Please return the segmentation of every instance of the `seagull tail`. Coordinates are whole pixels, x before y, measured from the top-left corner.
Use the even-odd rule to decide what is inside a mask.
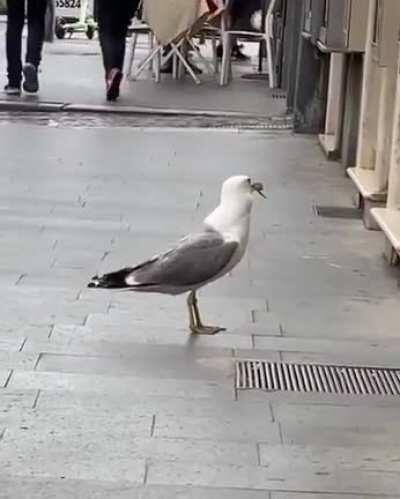
[[[132,272],[133,268],[124,268],[117,271],[102,275],[103,276],[94,276],[91,280],[88,285],[89,288],[101,288],[118,289],[130,287],[126,282],[126,277]]]

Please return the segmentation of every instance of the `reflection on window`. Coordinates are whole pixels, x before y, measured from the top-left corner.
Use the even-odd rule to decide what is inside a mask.
[[[304,5],[304,27],[305,31],[309,32],[311,31],[311,27],[312,7],[312,0],[305,0]]]
[[[373,44],[377,44],[379,39],[379,28],[380,20],[381,16],[382,4],[381,0],[377,0],[375,8],[374,22],[373,31],[372,42]]]
[[[322,25],[325,27],[329,26],[328,25],[330,0],[325,0],[323,7]]]

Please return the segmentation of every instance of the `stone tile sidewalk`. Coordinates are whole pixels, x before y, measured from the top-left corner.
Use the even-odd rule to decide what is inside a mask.
[[[0,124],[0,286],[1,292],[0,313],[0,499],[62,498],[320,499],[399,498],[400,399],[393,397],[359,397],[235,391],[234,362],[238,358],[398,365],[400,346],[398,335],[398,270],[384,267],[381,234],[364,230],[359,220],[323,219],[315,215],[314,204],[351,206],[352,188],[337,164],[325,162],[313,138],[279,134],[261,134],[117,128],[49,127],[18,124]],[[203,290],[200,300],[206,319],[226,326],[228,331],[212,338],[189,336],[184,298],[95,292],[84,287],[93,273],[136,262],[163,248],[194,227],[216,203],[222,179],[242,171],[265,183],[269,200],[255,203],[251,242],[247,256],[233,274]]]

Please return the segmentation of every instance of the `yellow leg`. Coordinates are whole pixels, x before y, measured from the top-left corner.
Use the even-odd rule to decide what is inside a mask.
[[[191,291],[188,297],[188,301],[190,324],[190,328],[192,333],[206,335],[213,335],[225,330],[224,328],[218,327],[204,326],[201,321],[199,309],[196,295],[194,291]]]
[[[193,303],[193,292],[190,292],[187,299],[187,302],[189,314],[189,326],[191,330],[195,327],[196,327],[196,320],[194,312]]]

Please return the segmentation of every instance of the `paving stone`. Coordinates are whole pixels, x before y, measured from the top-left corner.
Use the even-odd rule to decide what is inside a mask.
[[[0,350],[0,364],[3,369],[15,369],[31,371],[34,370],[39,358],[39,354],[24,352],[12,351],[8,351]]]
[[[87,325],[93,328],[104,325],[132,325],[146,321],[154,326],[161,325],[183,327],[188,323],[188,313],[185,300],[182,296],[179,301],[171,302],[172,307],[163,309],[152,304],[150,295],[147,304],[140,303],[136,307],[136,313],[121,311],[117,311],[111,308],[107,315],[97,314],[90,314],[88,318]],[[205,322],[213,324],[224,324],[226,328],[234,329],[242,325],[251,323],[251,311],[246,309],[238,308],[232,310],[232,307],[207,309],[200,304],[202,314]]]
[[[371,498],[382,499],[382,495],[363,494],[359,495],[349,494],[324,494],[314,493],[310,494],[307,492],[271,492],[271,499],[364,499]],[[384,495],[385,499],[399,499],[400,496],[390,496]]]
[[[193,348],[195,345],[200,348],[205,348],[210,347],[227,349],[240,348],[252,348],[252,340],[250,336],[245,336],[234,334],[227,332],[222,332],[214,336],[194,335],[190,333],[188,326],[185,327],[185,321],[178,326],[168,325],[162,325],[161,321],[158,325],[149,324],[145,321],[129,324],[115,324],[111,322],[106,322],[105,324],[93,325],[87,321],[84,328],[76,328],[72,333],[75,338],[80,337],[86,340],[94,339],[100,341],[123,343],[132,342],[136,344],[161,345],[175,345],[179,347],[184,347]],[[71,338],[71,326],[63,327],[56,326],[51,336],[55,340],[68,337]]]
[[[147,457],[149,462],[160,459],[165,460],[188,462],[219,463],[251,465],[257,465],[258,458],[256,446],[251,443],[241,443],[230,441],[219,441],[201,440],[194,438],[157,438],[147,439],[149,440],[136,441],[131,452],[136,448],[140,454]]]
[[[45,414],[27,410],[23,415],[6,418],[1,414],[7,429],[0,444],[0,454],[3,465],[3,470],[11,475],[61,478],[60,477],[92,480],[117,481],[125,481],[143,483],[145,471],[144,459],[137,457],[137,453],[131,451],[130,446],[134,446],[134,435],[150,435],[152,416],[136,416],[128,413],[122,414],[111,411],[106,414],[90,413],[90,419],[75,409],[67,413]],[[106,453],[108,459],[103,459]]]
[[[62,412],[58,411],[48,413],[34,409],[30,410],[26,410],[13,418],[9,418],[7,414],[1,414],[1,421],[6,421],[8,426],[8,431],[16,433],[21,430],[27,431],[26,435],[35,436],[40,433],[52,435],[56,432],[64,433],[70,431],[72,435],[85,434],[105,433],[119,435],[142,435],[143,437],[150,436],[151,430],[154,423],[152,414],[138,414],[133,411],[128,410],[121,412],[115,411],[112,407],[105,408],[102,412],[79,410],[73,407]],[[87,412],[91,419],[84,417]]]
[[[306,469],[298,470],[285,469],[280,474],[262,467],[250,467],[219,465],[211,466],[204,466],[196,464],[169,463],[150,463],[147,480],[147,484],[224,487],[292,492],[304,490],[310,492],[322,493],[351,494],[374,494],[383,496],[397,494],[399,479],[397,474],[373,472],[353,471],[337,471],[333,473],[313,473]]]
[[[264,323],[260,322],[261,323],[255,323],[248,325],[244,325],[240,326],[235,329],[229,329],[229,334],[236,334],[252,336],[281,336],[281,333],[277,324],[269,324],[269,320]],[[273,320],[270,322],[274,322]]]
[[[314,445],[348,447],[378,447],[395,445],[400,442],[400,422],[380,424],[377,421],[374,426],[350,426],[345,427],[341,426],[319,424],[293,423],[281,423],[283,441],[285,445],[306,445],[310,441]]]
[[[70,289],[72,288],[76,288],[76,295],[80,288],[87,286],[87,278],[80,269],[51,269],[51,271],[45,272],[34,272],[26,274],[20,281],[18,285],[22,287],[29,286],[37,287],[41,285],[48,287],[60,288],[65,287]],[[88,268],[88,275],[92,275],[92,273],[95,269],[92,269],[92,272]]]
[[[354,341],[349,340],[345,341],[316,338],[296,338],[280,337],[254,336],[254,345],[256,349],[280,350],[286,352],[297,352],[319,353],[326,354],[330,352],[335,352],[335,355],[351,355],[356,356],[357,352],[362,355],[379,358],[386,357],[392,353],[400,355],[400,341],[391,342],[375,340],[370,342]]]
[[[376,406],[400,408],[400,397],[395,397],[390,395],[384,396],[379,395],[358,396],[342,394],[313,393],[289,392],[279,391],[273,392],[269,392],[257,390],[237,390],[237,399],[244,403],[249,402],[280,403],[323,405],[333,406],[337,405],[362,407],[367,408]]]
[[[147,486],[141,490],[140,499],[160,499],[161,497],[164,499],[269,499],[269,493],[264,491],[258,491],[246,489],[218,488],[204,487],[202,488],[196,487]]]
[[[197,359],[233,357],[231,348],[206,347],[198,346],[196,341],[188,342],[183,346],[177,345],[136,343],[128,341],[122,342],[104,341],[96,337],[91,330],[84,326],[54,326],[50,337],[43,340],[28,337],[23,345],[22,351],[29,352],[44,352],[63,355],[87,356],[107,358],[122,357],[131,358],[140,357],[137,362],[147,356],[151,360],[157,359],[166,363],[173,363],[172,359],[186,363],[192,367],[193,363]]]
[[[1,226],[7,227],[7,225],[28,226],[38,227],[38,231],[43,228],[56,229],[60,227],[84,229],[90,227],[90,230],[106,230],[119,230],[125,228],[125,224],[120,221],[115,222],[103,220],[87,220],[75,218],[57,218],[50,216],[31,216],[27,217],[26,215],[14,215],[2,216],[0,220]]]
[[[279,351],[262,350],[254,349],[234,349],[234,357],[237,359],[259,359],[272,362],[277,362],[281,361],[281,355]]]
[[[267,304],[265,299],[246,297],[240,298],[216,296],[208,296],[208,288],[199,291],[199,300],[207,313],[210,311],[214,312],[219,317],[225,314],[233,313],[235,317],[248,317],[247,310],[250,316],[252,310],[263,311],[267,311]],[[113,293],[112,309],[118,311],[132,313],[135,311],[135,304],[140,304],[140,308],[145,307],[155,308],[163,312],[170,313],[172,309],[174,313],[181,314],[181,304],[184,303],[183,297],[173,298],[161,295],[156,295],[136,294],[133,296],[126,293]],[[88,291],[93,297],[93,291],[88,290],[84,293],[87,297]],[[273,313],[270,317],[274,317]]]
[[[3,286],[10,286],[15,285],[15,284],[18,280],[21,274],[22,273],[17,270],[9,270],[9,266],[7,263],[7,269],[1,269],[0,272],[0,284]]]
[[[0,479],[2,486],[0,493],[0,499],[20,499],[25,496],[34,499],[75,499],[79,498],[92,499],[157,499],[161,498],[166,499],[269,499],[267,493],[261,491],[226,489],[156,486],[142,486],[124,482],[113,482],[82,480],[75,480],[63,478],[38,478],[10,476],[2,475]]]
[[[346,405],[334,406],[336,405],[316,405],[272,403],[272,411],[275,420],[283,423],[288,422],[294,422],[300,424],[313,424],[317,425],[322,422],[327,425],[342,427],[350,426],[367,427],[374,426],[378,421],[380,424],[397,422],[399,413],[397,407],[370,407],[366,411],[365,406],[359,405],[350,406]]]
[[[135,483],[139,484],[143,483],[145,475],[145,462],[129,458],[124,459],[119,456],[107,455],[107,460],[104,459],[104,453],[101,459],[93,462],[91,454],[76,456],[75,460],[71,460],[70,452],[65,454],[59,453],[43,455],[37,452],[27,454],[26,449],[23,449],[23,454],[19,454],[19,448],[12,445],[8,446],[4,441],[0,447],[0,453],[5,452],[6,454],[2,456],[3,466],[4,472],[10,475],[25,476],[26,474],[37,477],[46,478],[51,477],[61,479],[68,478],[82,480],[96,480],[108,482],[118,481]],[[10,460],[10,456],[15,454],[18,458],[14,461]],[[59,443],[55,440],[55,444]]]
[[[387,447],[383,448],[375,447],[349,447],[306,445],[302,446],[273,446],[266,444],[259,444],[260,456],[260,465],[267,466],[270,471],[280,472],[285,469],[302,469],[306,468],[316,473],[333,473],[336,469],[372,472],[378,471],[396,473],[400,473],[400,461],[397,447]]]
[[[268,418],[263,411],[260,415],[256,413],[247,420],[240,416],[236,418],[234,414],[229,418],[197,418],[169,417],[161,416],[157,418],[154,430],[154,435],[158,437],[169,438],[185,438],[208,439],[239,441],[255,441],[260,440],[260,434],[266,442],[275,443],[280,442],[279,426],[270,422]]]
[[[279,316],[275,313],[260,309],[252,309],[252,322],[258,326],[260,330],[264,330],[264,335],[281,335],[281,325]]]
[[[360,292],[361,285],[348,295],[342,286],[351,279],[348,274],[341,277],[342,288],[341,292],[334,295],[320,292],[318,296],[306,296],[281,299],[271,299],[271,309],[282,317],[284,331],[289,335],[296,336],[311,336],[316,337],[321,336],[332,338],[370,338],[374,340],[389,336],[396,337],[398,329],[397,324],[397,305],[396,291],[392,290],[387,297],[375,286],[371,289]],[[381,268],[374,279],[369,271],[367,275],[368,282],[383,283],[379,275],[385,270]],[[323,311],[323,314],[315,314],[316,309]],[[381,322],[379,318],[385,316],[385,321]]]
[[[8,325],[1,323],[0,328],[0,338],[4,337],[7,339],[15,338],[18,344],[21,339],[22,343],[19,348],[24,345],[25,345],[24,340],[29,339],[33,339],[41,341],[47,340],[52,329],[52,325],[38,326],[23,325],[17,326],[9,324]]]
[[[4,333],[0,329],[0,352],[2,351],[4,355],[7,352],[11,353],[12,352],[18,352],[22,347],[25,341],[25,337],[10,334],[8,331]]]
[[[265,403],[252,404],[248,403],[243,404],[237,401],[218,399],[196,399],[195,404],[192,399],[177,398],[173,396],[139,396],[135,393],[126,393],[122,399],[118,393],[110,392],[98,395],[89,393],[66,391],[53,391],[41,390],[37,403],[37,411],[55,410],[60,411],[69,410],[73,407],[84,410],[93,409],[101,412],[106,410],[110,407],[118,406],[121,411],[129,409],[136,414],[152,414],[166,418],[173,417],[192,418],[215,418],[223,420],[227,420],[234,415],[245,420],[251,420],[255,413],[271,422],[270,406]]]
[[[157,352],[151,353],[151,347],[146,350],[138,348],[143,354],[134,353],[130,356],[128,352],[118,357],[107,356],[105,351],[102,356],[87,355],[74,355],[43,353],[38,361],[36,370],[61,372],[134,376],[145,376],[149,378],[161,378],[166,377],[184,379],[196,379],[213,380],[233,378],[234,370],[232,359],[224,356],[218,357],[203,357],[199,355],[195,358],[185,357],[181,355],[173,355],[164,358]],[[167,355],[167,348],[163,352]]]
[[[19,474],[19,466],[27,466],[33,475],[41,474],[46,465],[45,460],[49,459],[56,467],[68,466],[69,461],[82,462],[92,462],[92,466],[101,468],[105,453],[110,467],[120,459],[122,463],[130,461],[137,462],[144,460],[151,462],[156,459],[177,462],[196,461],[211,464],[230,464],[257,465],[257,445],[249,443],[203,441],[192,439],[177,439],[149,438],[151,417],[142,417],[143,421],[128,411],[120,413],[115,419],[111,411],[97,416],[93,411],[77,412],[77,413],[86,423],[73,425],[68,429],[63,421],[61,425],[47,424],[43,421],[21,421],[16,428],[14,421],[9,423],[0,448],[4,458],[14,448],[17,455],[21,456],[16,464],[10,457],[9,464],[11,473]],[[112,471],[113,475],[107,479],[124,480],[124,476],[118,476],[118,471]],[[33,465],[28,462],[34,455],[40,456]],[[52,414],[56,423],[60,420],[60,413]],[[87,423],[90,418],[91,424]]]
[[[5,388],[0,391],[0,413],[13,412],[18,412],[23,410],[32,408],[38,395],[38,390],[22,390],[16,391]]]
[[[8,380],[9,380],[11,372],[10,370],[0,369],[0,388],[4,387]]]
[[[14,372],[8,385],[15,389],[67,390],[95,393],[99,394],[113,392],[123,396],[127,394],[132,394],[152,396],[167,395],[192,399],[215,397],[231,400],[234,396],[233,389],[227,384],[195,380],[161,379],[151,379],[126,376],[122,381],[120,377],[114,376],[62,373],[34,372]]]

